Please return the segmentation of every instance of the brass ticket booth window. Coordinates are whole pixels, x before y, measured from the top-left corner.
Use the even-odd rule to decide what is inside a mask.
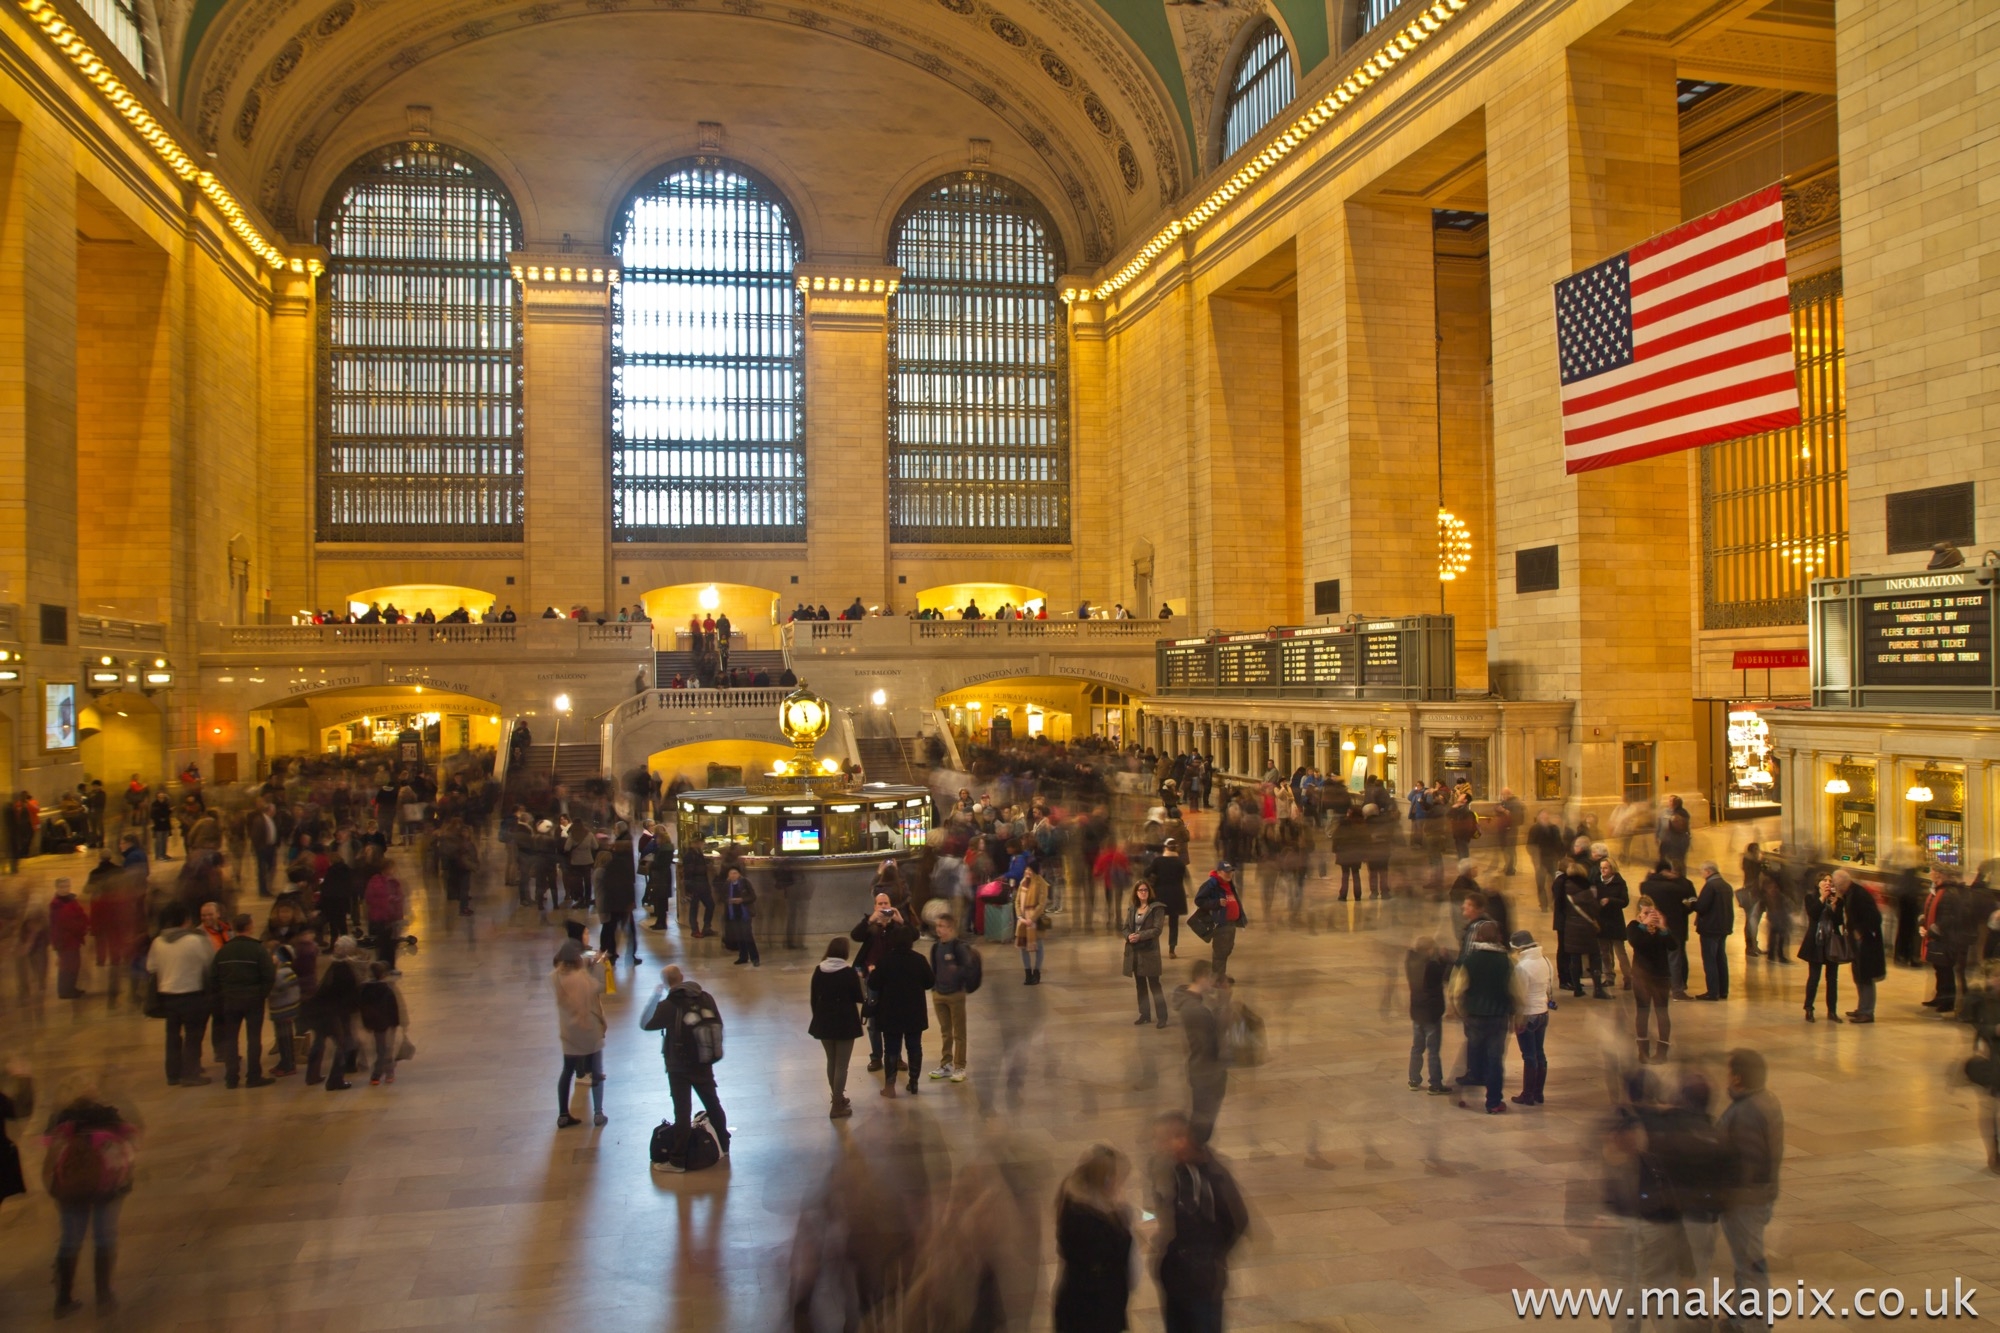
[[[1873,865],[1876,856],[1877,784],[1873,766],[1842,764],[1834,766],[1828,788],[1829,820],[1835,861]]]
[[[1441,779],[1454,791],[1462,781],[1469,783],[1474,800],[1490,800],[1488,784],[1488,742],[1486,738],[1434,737],[1430,739],[1430,773],[1434,779]]]

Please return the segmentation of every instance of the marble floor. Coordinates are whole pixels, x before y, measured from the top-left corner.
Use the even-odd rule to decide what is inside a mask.
[[[853,1120],[828,1121],[820,1048],[806,1036],[809,951],[767,946],[762,968],[732,967],[714,941],[647,935],[642,967],[619,967],[606,1057],[608,1126],[556,1130],[553,1085],[560,1061],[546,975],[558,932],[489,884],[474,919],[442,915],[435,893],[418,909],[422,948],[403,978],[418,1055],[392,1085],[330,1096],[293,1078],[259,1091],[164,1086],[158,1025],[93,998],[26,1011],[0,986],[0,1055],[32,1062],[46,1110],[67,1082],[94,1075],[144,1117],[139,1183],[124,1209],[118,1314],[80,1314],[68,1325],[143,1330],[576,1329],[774,1330],[787,1325],[789,1270],[801,1220],[847,1149],[876,1180],[925,1181],[935,1220],[955,1206],[954,1185],[997,1167],[1030,1201],[1021,1225],[1000,1235],[1039,1287],[1019,1328],[1046,1328],[1053,1267],[1045,1222],[1055,1183],[1087,1144],[1105,1140],[1143,1154],[1149,1117],[1183,1099],[1179,1031],[1137,1027],[1115,945],[1065,915],[1049,946],[1045,986],[1023,987],[1008,950],[988,950],[987,985],[971,1002],[972,1079],[888,1102],[855,1066]],[[1256,1219],[1233,1267],[1228,1326],[1241,1331],[1518,1328],[1512,1289],[1593,1284],[1614,1226],[1591,1209],[1607,1054],[1624,1051],[1622,1003],[1565,1002],[1552,1023],[1547,1105],[1489,1118],[1404,1088],[1407,1025],[1397,973],[1402,948],[1432,921],[1398,904],[1339,905],[1317,884],[1310,928],[1262,923],[1242,935],[1231,971],[1270,1027],[1270,1062],[1235,1074],[1216,1137]],[[1967,1038],[1918,1008],[1929,975],[1895,969],[1872,1028],[1801,1022],[1802,967],[1746,966],[1737,940],[1730,1002],[1674,1006],[1677,1057],[1712,1063],[1737,1044],[1765,1051],[1790,1128],[1783,1192],[1770,1233],[1775,1280],[1838,1288],[1978,1286],[1979,1323],[2000,1319],[2000,1180],[1983,1171],[1972,1093],[1949,1077]],[[647,1137],[668,1106],[656,1039],[637,1022],[664,961],[680,962],[719,997],[730,1025],[720,1084],[736,1139],[731,1161],[708,1173],[663,1177],[648,1170]],[[55,1210],[39,1191],[0,1206],[0,1330],[36,1329],[48,1322]],[[1135,1328],[1160,1328],[1150,1281],[1134,1297]],[[39,1119],[12,1127],[37,1180]],[[1538,924],[1531,883],[1509,881],[1522,920]],[[58,868],[43,861],[23,875],[38,895]]]

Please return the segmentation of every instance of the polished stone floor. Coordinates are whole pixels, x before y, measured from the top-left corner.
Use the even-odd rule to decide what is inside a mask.
[[[168,1089],[160,1076],[160,1026],[94,998],[24,1011],[0,985],[0,1054],[34,1064],[45,1109],[77,1076],[96,1075],[145,1119],[139,1183],[124,1210],[120,1314],[71,1322],[147,1330],[781,1328],[800,1209],[818,1194],[845,1143],[869,1162],[919,1160],[939,1210],[954,1172],[1002,1163],[1031,1192],[1038,1224],[1062,1172],[1094,1140],[1144,1153],[1149,1116],[1182,1101],[1179,1032],[1138,1028],[1113,941],[1063,916],[1039,988],[1024,988],[1006,950],[988,951],[988,984],[971,1002],[972,1079],[886,1102],[855,1065],[853,1120],[828,1122],[820,1050],[806,1035],[809,952],[767,946],[761,969],[731,967],[714,942],[648,935],[641,968],[619,967],[607,1054],[607,1127],[554,1128],[553,1083],[560,1063],[546,973],[559,929],[503,907],[512,894],[489,884],[470,924],[427,901],[404,982],[418,1054],[393,1085],[331,1096],[291,1078],[268,1090]],[[1547,1105],[1489,1118],[1404,1089],[1407,1029],[1396,965],[1410,938],[1433,922],[1395,905],[1338,905],[1316,884],[1312,927],[1260,924],[1242,935],[1231,971],[1270,1026],[1271,1061],[1235,1075],[1216,1140],[1251,1202],[1256,1223],[1233,1268],[1231,1329],[1477,1329],[1518,1327],[1510,1288],[1590,1283],[1611,1225],[1588,1210],[1608,1056],[1625,1051],[1620,1003],[1566,1002],[1554,1019]],[[1677,1056],[1702,1061],[1744,1043],[1765,1051],[1791,1126],[1784,1190],[1770,1234],[1776,1280],[1842,1288],[1978,1284],[1983,1323],[2000,1314],[2000,1180],[1984,1172],[1971,1093],[1948,1076],[1966,1037],[1918,1008],[1928,974],[1894,971],[1873,1028],[1801,1023],[1802,967],[1746,966],[1736,939],[1731,1001],[1675,1006]],[[736,1136],[732,1161],[706,1174],[659,1177],[648,1170],[646,1140],[668,1105],[656,1040],[637,1024],[661,962],[679,961],[720,998],[731,1026],[720,1082]],[[0,1330],[47,1323],[54,1208],[38,1191],[0,1206]],[[1028,1237],[1043,1266],[1026,1327],[1048,1327],[1049,1241]],[[1135,1328],[1160,1327],[1149,1281],[1134,1298]],[[1531,884],[1509,882],[1523,920],[1536,925]],[[17,1123],[30,1173],[38,1178],[32,1127]],[[37,894],[56,870],[44,861],[23,876]]]

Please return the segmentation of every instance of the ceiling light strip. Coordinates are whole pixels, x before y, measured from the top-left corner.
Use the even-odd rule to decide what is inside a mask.
[[[1376,81],[1447,26],[1472,0],[1437,0],[1405,27],[1391,36],[1344,80],[1302,114],[1188,213],[1169,222],[1115,274],[1092,288],[1070,288],[1063,291],[1063,300],[1105,299],[1132,283],[1176,240],[1208,223],[1218,212],[1315,135]]]
[[[231,230],[251,250],[274,269],[317,267],[317,263],[293,262],[252,223],[231,192],[211,172],[202,168],[113,71],[111,64],[100,57],[76,29],[63,19],[49,0],[17,0],[24,12],[59,49],[181,180],[193,182],[227,222]]]

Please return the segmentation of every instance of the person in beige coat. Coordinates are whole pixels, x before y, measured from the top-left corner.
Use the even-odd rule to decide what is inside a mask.
[[[1024,874],[1015,892],[1016,930],[1016,944],[1021,953],[1024,969],[1024,985],[1040,984],[1044,949],[1042,939],[1046,907],[1049,900],[1049,885],[1032,863]]]

